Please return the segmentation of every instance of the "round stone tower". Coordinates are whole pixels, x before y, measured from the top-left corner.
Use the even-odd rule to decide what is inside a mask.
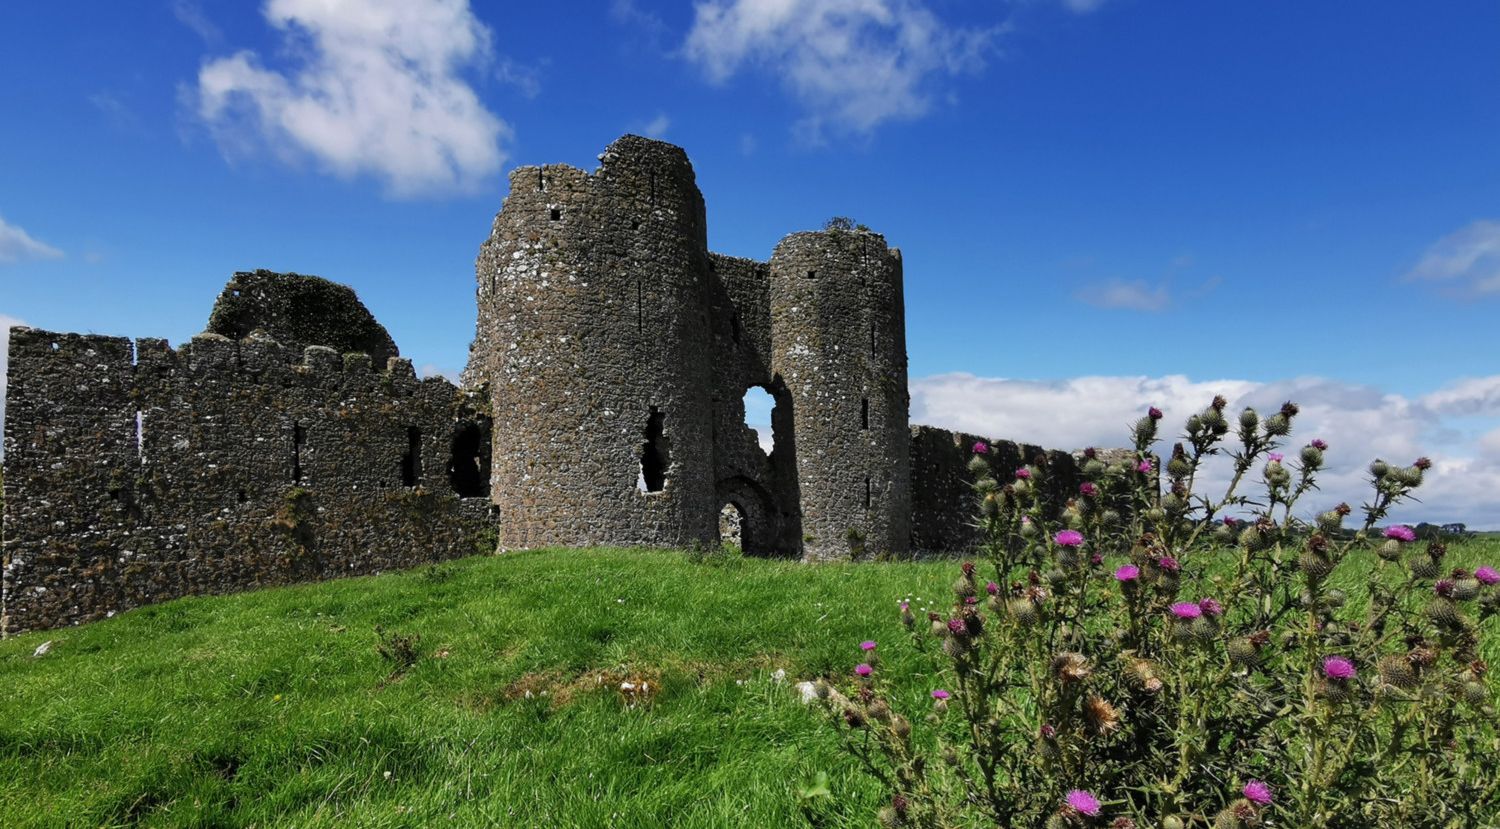
[[[593,175],[565,165],[517,168],[510,176],[511,189],[477,261],[479,320],[465,380],[489,383],[493,409],[492,498],[499,511],[500,549],[630,543],[677,546],[717,541],[711,402],[713,354],[706,288],[708,261],[703,200],[687,155],[677,146],[627,135],[610,145]]]
[[[771,284],[772,371],[784,381],[790,395],[795,425],[805,558],[826,560],[851,556],[907,553],[910,533],[908,400],[901,256],[881,235],[862,230],[833,230],[793,234],[780,241],[770,262]]]

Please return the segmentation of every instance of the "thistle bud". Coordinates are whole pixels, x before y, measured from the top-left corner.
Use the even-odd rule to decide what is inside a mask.
[[[1251,801],[1242,798],[1235,801],[1218,813],[1215,817],[1212,829],[1249,829],[1260,825],[1258,808]]]
[[[1303,464],[1307,469],[1312,470],[1318,469],[1323,465],[1324,459],[1324,455],[1323,451],[1316,447],[1311,445],[1307,445],[1302,448],[1300,455]]]
[[[987,518],[993,518],[999,515],[1000,511],[1000,501],[996,493],[991,492],[984,495],[981,501],[980,511],[983,516]]]
[[[1384,479],[1390,470],[1389,465],[1382,460],[1377,459],[1369,465],[1369,470],[1372,476],[1376,479]]]
[[[1228,426],[1227,421],[1223,415],[1222,410],[1211,407],[1198,416],[1202,425],[1215,435],[1222,435],[1226,431]]]
[[[969,460],[967,466],[970,472],[977,476],[983,476],[988,475],[990,468],[989,464],[982,455],[974,455]]]
[[[1040,617],[1039,609],[1035,603],[1027,599],[1017,598],[1009,601],[1006,605],[1007,612],[1017,623],[1024,627],[1029,627],[1037,623]]]
[[[956,598],[962,599],[977,595],[977,590],[976,585],[972,577],[966,575],[962,575],[952,584],[951,588]]]
[[[1318,515],[1316,521],[1318,529],[1325,533],[1332,534],[1341,528],[1343,516],[1336,510],[1331,510]]]
[[[1246,408],[1241,413],[1239,417],[1239,423],[1242,431],[1247,432],[1251,432],[1255,429],[1259,422],[1259,416],[1253,408]]]
[[[1082,471],[1085,477],[1092,479],[1096,479],[1104,475],[1107,467],[1103,462],[1097,459],[1090,459],[1082,466]]]
[[[1429,554],[1420,552],[1413,555],[1408,564],[1409,569],[1413,576],[1422,579],[1432,579],[1437,577],[1440,571],[1438,562],[1432,558]]]
[[[1157,431],[1157,421],[1149,417],[1140,418],[1135,424],[1133,429],[1136,445],[1142,449],[1154,441]]]
[[[1162,829],[1185,829],[1185,825],[1181,819],[1173,814],[1163,818]]]
[[[1286,436],[1290,432],[1291,428],[1290,420],[1284,415],[1280,413],[1276,413],[1265,420],[1263,428],[1267,436],[1280,437]]]
[[[900,619],[903,626],[910,629],[914,626],[915,621],[915,617],[910,608],[909,603],[903,601],[900,606]]]
[[[1393,687],[1405,690],[1410,690],[1416,687],[1418,679],[1416,670],[1407,654],[1390,654],[1380,658],[1377,663],[1377,671],[1382,682]]]
[[[1391,562],[1399,561],[1401,558],[1401,547],[1399,542],[1394,539],[1387,539],[1377,550],[1377,555],[1383,560]]]
[[[1014,493],[1018,496],[1024,496],[1030,494],[1032,490],[1032,485],[1029,479],[1017,479],[1011,486]]]
[[[869,705],[867,711],[869,718],[875,721],[884,723],[889,721],[892,713],[888,703],[881,699],[877,699]]]
[[[905,740],[909,738],[912,732],[912,727],[910,721],[899,713],[892,717],[891,724],[891,731],[898,739]]]
[[[1477,708],[1482,707],[1488,702],[1488,689],[1483,683],[1476,680],[1472,680],[1462,683],[1462,696],[1465,702]]]
[[[1440,596],[1428,604],[1427,613],[1430,619],[1441,628],[1456,629],[1462,627],[1464,623],[1464,619],[1457,605],[1450,599]]]
[[[1118,511],[1111,509],[1106,509],[1100,514],[1101,521],[1106,525],[1116,525],[1121,521],[1121,516]]]
[[[1479,595],[1480,587],[1480,583],[1477,579],[1469,577],[1455,579],[1453,587],[1452,598],[1458,601],[1466,601],[1471,600]]]
[[[1021,520],[1020,533],[1023,538],[1030,539],[1034,539],[1039,536],[1040,532],[1035,522],[1031,521],[1028,517],[1023,516]]]
[[[1265,535],[1261,528],[1258,524],[1250,524],[1240,533],[1238,541],[1241,546],[1253,551],[1259,549],[1265,541]]]
[[[1165,520],[1167,516],[1165,510],[1160,508],[1150,508],[1145,514],[1146,518],[1154,523],[1159,523]]]
[[[1236,666],[1253,669],[1259,667],[1261,663],[1261,649],[1257,647],[1251,637],[1237,637],[1228,641],[1227,648],[1228,656]]]

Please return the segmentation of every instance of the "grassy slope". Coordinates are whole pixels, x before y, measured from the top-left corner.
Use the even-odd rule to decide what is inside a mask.
[[[826,826],[868,826],[877,794],[839,751],[832,732],[794,698],[790,682],[823,674],[847,674],[862,639],[880,639],[888,676],[901,676],[909,711],[921,711],[933,682],[928,661],[904,647],[894,605],[903,596],[939,597],[954,575],[953,564],[819,566],[737,559],[694,563],[681,554],[633,550],[543,552],[469,559],[432,573],[422,570],[224,597],[188,599],[133,611],[103,623],[0,641],[0,826],[61,825],[458,826],[695,827],[803,825],[794,787],[818,769],[831,771],[834,796],[819,805]],[[393,682],[375,649],[375,626],[421,635],[422,662]],[[626,707],[615,690],[622,679],[643,679],[663,689],[650,706]],[[1500,542],[1478,542],[1452,554],[1453,565],[1500,560]],[[1349,567],[1344,585],[1355,599],[1361,574]],[[53,650],[37,660],[31,652],[49,639]],[[777,667],[789,674],[785,687],[770,679]]]

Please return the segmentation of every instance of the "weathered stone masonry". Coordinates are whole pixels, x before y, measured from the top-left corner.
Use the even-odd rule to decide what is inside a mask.
[[[206,332],[174,351],[164,342],[12,329],[5,433],[4,579],[0,633],[54,627],[173,597],[377,571],[487,550],[604,544],[717,544],[722,509],[731,504],[747,552],[813,560],[963,550],[975,541],[967,464],[975,437],[909,424],[902,258],[880,235],[861,229],[791,234],[762,263],[708,252],[704,203],[685,152],[668,144],[628,135],[609,146],[593,174],[563,165],[519,168],[476,264],[478,318],[462,390],[441,379],[418,380],[387,333],[348,289],[317,278],[261,272],[236,274],[218,298]],[[1077,490],[1077,469],[1069,455],[990,440],[997,473],[1044,457],[1059,505]],[[773,395],[775,448],[768,456],[745,421],[743,395],[754,386]]]

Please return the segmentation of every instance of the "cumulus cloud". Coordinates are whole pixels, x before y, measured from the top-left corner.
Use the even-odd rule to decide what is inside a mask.
[[[491,32],[472,13],[466,0],[268,0],[264,8],[265,19],[284,36],[284,50],[295,65],[286,69],[267,68],[257,54],[248,50],[208,61],[200,69],[194,104],[227,155],[253,151],[261,144],[286,162],[308,158],[338,176],[372,175],[384,182],[390,194],[401,197],[474,190],[506,161],[501,145],[511,132],[505,122],[486,109],[460,72],[489,62]]]
[[[1419,262],[1406,275],[1408,279],[1438,281],[1456,284],[1468,292],[1479,294],[1490,294],[1500,292],[1500,220],[1478,220],[1439,240],[1430,247]]]
[[[60,258],[64,255],[61,251],[32,237],[21,227],[8,223],[0,216],[0,264],[13,264],[27,261]]]
[[[1113,279],[1103,282],[1085,286],[1075,291],[1074,297],[1080,301],[1102,308],[1147,311],[1162,311],[1171,305],[1171,294],[1165,283],[1151,285],[1143,280],[1128,281]]]
[[[695,19],[683,47],[683,55],[700,66],[711,81],[722,82],[750,67],[773,74],[809,113],[796,130],[811,141],[821,139],[825,126],[865,134],[885,121],[916,118],[928,111],[938,77],[981,69],[1001,30],[965,28],[946,24],[920,0],[706,0],[695,5]]]
[[[641,134],[647,137],[659,139],[665,136],[671,124],[670,118],[663,113],[658,113],[654,118],[640,127]]]
[[[172,11],[177,20],[196,34],[208,44],[216,44],[222,41],[222,31],[207,16],[199,5],[192,0],[175,0],[172,4]]]
[[[1301,406],[1290,444],[1294,449],[1316,436],[1332,444],[1320,489],[1304,505],[1308,510],[1323,509],[1342,500],[1357,506],[1370,498],[1365,466],[1377,456],[1404,465],[1425,454],[1436,462],[1419,494],[1422,503],[1405,506],[1391,517],[1398,520],[1460,521],[1480,527],[1500,526],[1500,428],[1471,439],[1444,418],[1477,414],[1500,415],[1500,406],[1486,410],[1453,403],[1486,398],[1475,390],[1500,388],[1500,376],[1460,382],[1416,399],[1373,387],[1320,378],[1303,378],[1273,382],[1230,379],[1192,380],[1179,374],[1160,377],[1093,376],[1048,382],[984,377],[955,372],[912,381],[912,421],[988,436],[1068,450],[1090,446],[1111,447],[1125,444],[1129,426],[1152,404],[1164,410],[1164,452],[1188,415],[1201,410],[1217,394],[1225,397],[1234,413],[1248,405],[1268,415],[1289,399]],[[1228,479],[1227,463],[1220,459],[1206,470],[1206,486],[1222,488]]]

